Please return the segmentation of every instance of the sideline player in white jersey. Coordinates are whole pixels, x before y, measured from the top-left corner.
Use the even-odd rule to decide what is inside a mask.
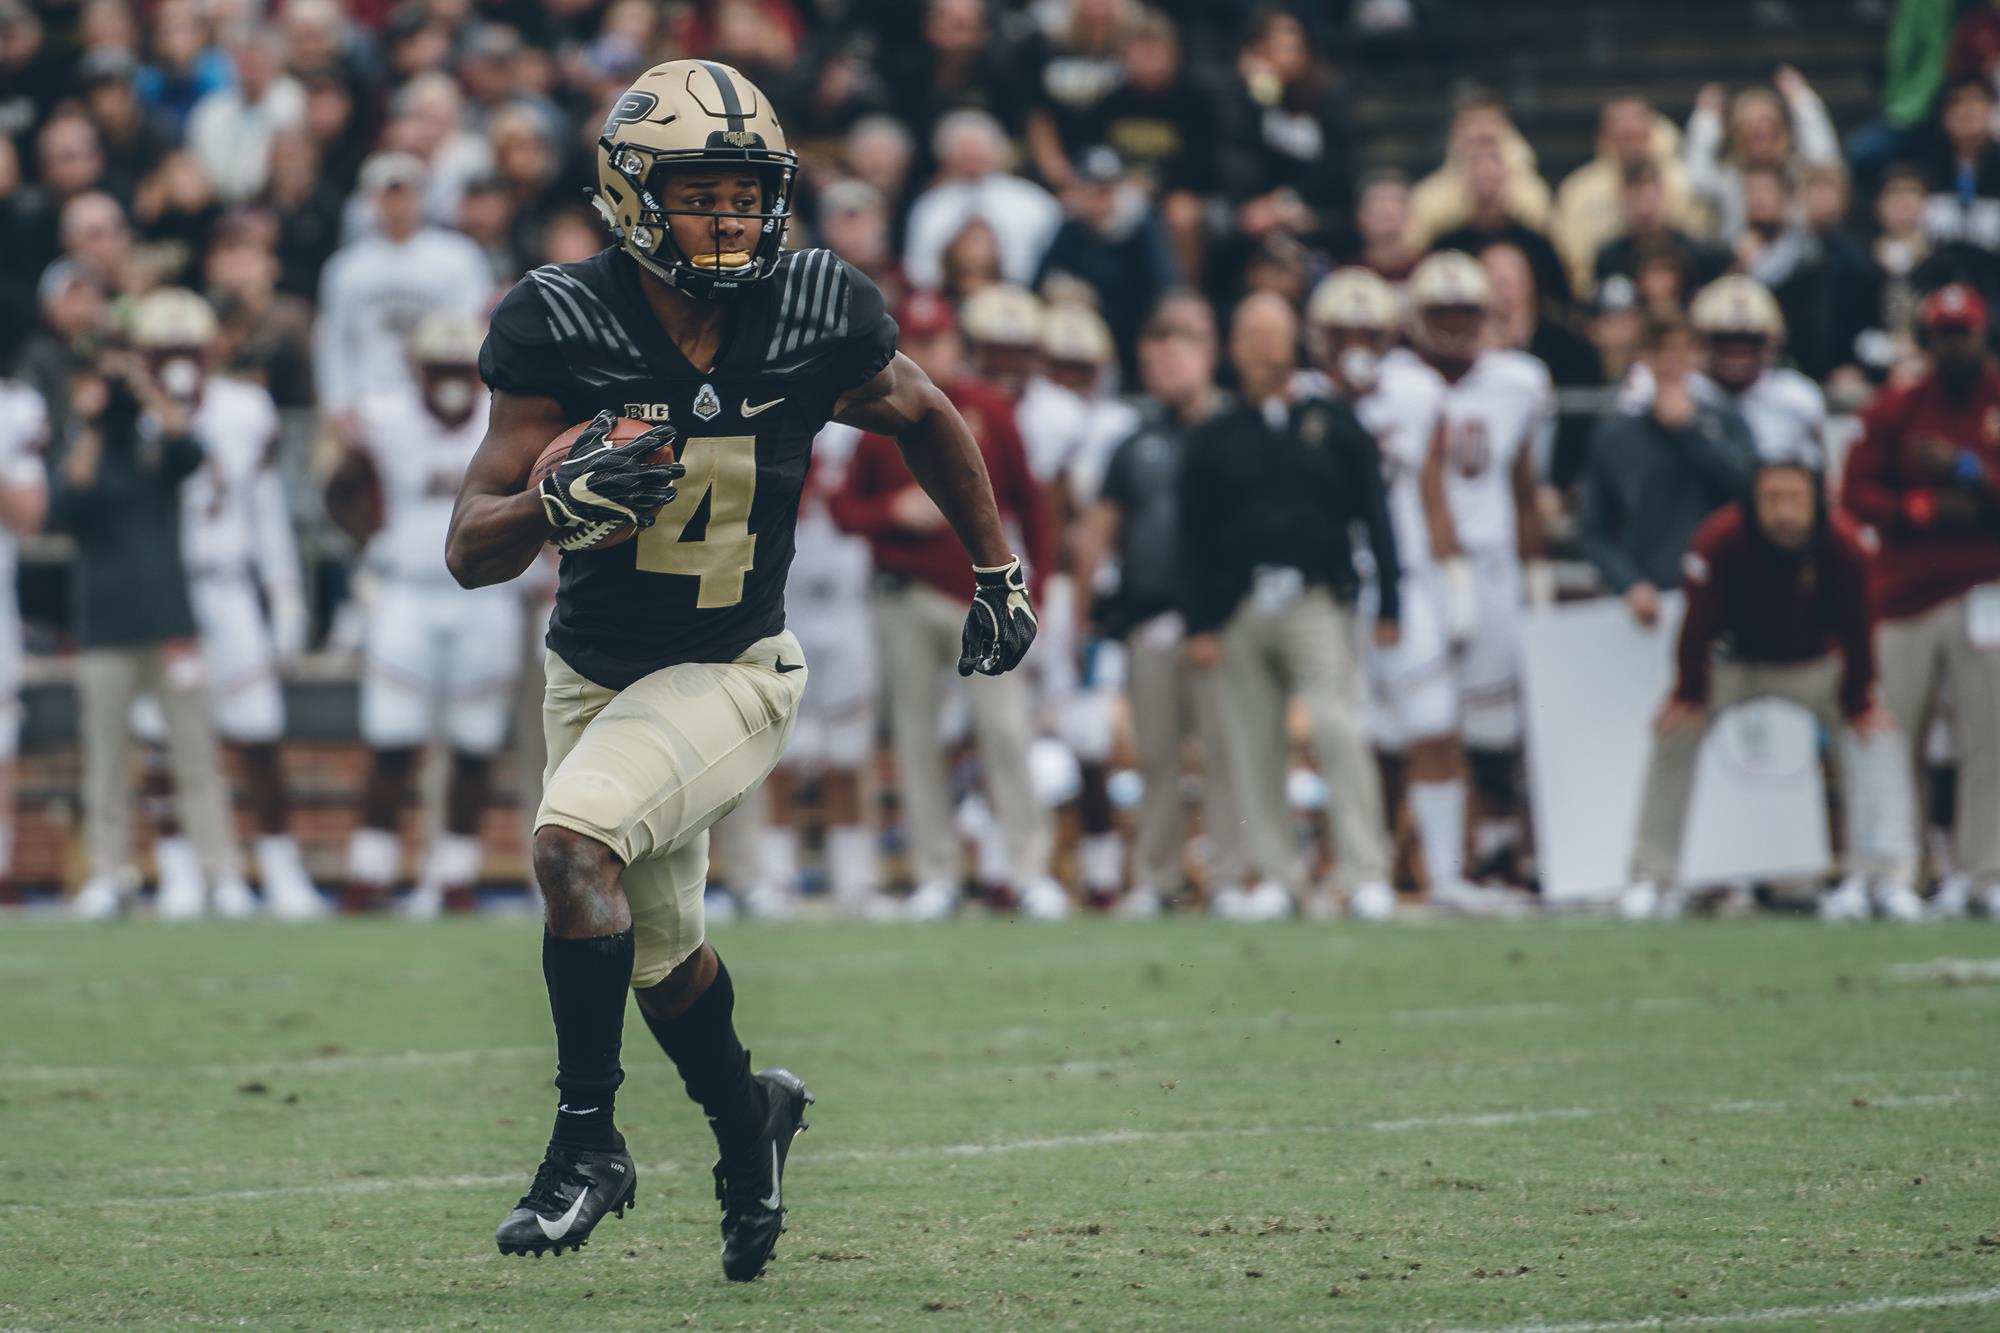
[[[1696,394],[1734,406],[1744,417],[1761,461],[1807,462],[1818,471],[1828,467],[1825,444],[1826,402],[1820,387],[1803,373],[1774,363],[1785,336],[1785,323],[1776,299],[1766,287],[1748,276],[1728,275],[1713,282],[1696,294],[1690,309],[1691,322],[1703,340],[1704,370],[1691,378]],[[1642,410],[1651,404],[1655,387],[1646,362],[1636,363],[1619,391],[1622,405]]]
[[[1430,256],[1412,273],[1408,297],[1417,314],[1417,349],[1447,382],[1442,423],[1420,480],[1440,569],[1445,621],[1455,648],[1464,747],[1480,812],[1473,839],[1476,873],[1510,872],[1525,831],[1519,755],[1523,732],[1519,693],[1518,640],[1521,602],[1546,606],[1554,601],[1553,572],[1542,558],[1543,536],[1535,495],[1538,468],[1550,450],[1554,425],[1554,389],[1547,367],[1527,353],[1487,345],[1485,328],[1492,302],[1487,277],[1477,259],[1447,250]]]
[[[1404,319],[1395,289],[1371,270],[1350,266],[1328,276],[1313,292],[1307,310],[1310,347],[1335,396],[1348,400],[1379,446],[1400,568],[1400,638],[1388,648],[1373,641],[1372,626],[1378,593],[1371,561],[1362,593],[1364,662],[1369,680],[1368,728],[1383,764],[1388,810],[1406,793],[1424,856],[1433,902],[1456,906],[1466,898],[1463,877],[1466,795],[1457,683],[1439,600],[1438,548],[1449,536],[1432,532],[1434,513],[1426,507],[1420,482],[1439,435],[1447,386],[1439,372],[1414,353],[1394,345]],[[1394,911],[1393,895],[1357,892],[1348,909],[1358,917],[1379,919]]]
[[[166,393],[191,405],[193,429],[207,460],[180,488],[182,547],[217,733],[237,754],[256,831],[256,865],[267,908],[288,920],[324,916],[327,907],[306,872],[299,846],[289,832],[290,802],[279,746],[286,727],[278,665],[303,653],[308,633],[300,562],[275,454],[279,418],[269,393],[260,385],[208,373],[219,325],[207,301],[189,290],[169,288],[150,293],[135,310],[131,336]],[[166,817],[155,851],[163,912],[203,902],[201,865],[194,844]],[[134,708],[135,731],[155,746],[165,743],[166,727],[156,699],[145,697]],[[217,911],[236,916],[254,909],[237,881],[213,886]],[[166,786],[165,768],[156,765],[150,779],[158,792]]]
[[[1092,905],[1108,909],[1123,890],[1125,846],[1115,827],[1109,789],[1109,768],[1115,741],[1115,705],[1123,687],[1123,643],[1086,636],[1081,621],[1093,590],[1077,588],[1073,579],[1079,523],[1097,498],[1112,452],[1141,425],[1137,410],[1110,392],[1117,352],[1108,326],[1095,310],[1068,301],[1045,306],[1041,322],[1040,371],[1029,379],[1017,406],[1017,421],[1032,473],[1049,492],[1063,541],[1058,571],[1044,583],[1045,643],[1034,655],[1044,708],[1078,765],[1079,870],[1084,892]]]
[[[420,321],[406,343],[413,384],[372,393],[357,403],[357,447],[345,455],[328,481],[328,512],[357,540],[367,541],[382,579],[369,606],[361,700],[361,730],[372,752],[359,827],[349,839],[346,910],[366,911],[384,904],[401,866],[400,814],[407,802],[417,757],[439,720],[453,756],[442,831],[432,844],[405,907],[408,915],[431,919],[447,908],[468,909],[484,856],[478,828],[488,799],[491,760],[505,742],[523,635],[523,591],[510,583],[465,590],[451,576],[443,557],[452,508],[467,465],[487,432],[488,404],[476,367],[485,326],[470,315],[435,313]]]
[[[48,441],[48,415],[45,401],[31,386],[0,377],[0,903],[11,900],[14,799],[20,726],[23,647],[17,588],[19,543],[39,530],[46,516],[49,494],[43,455]]]
[[[843,914],[874,920],[894,919],[899,906],[881,891],[877,835],[867,812],[865,771],[875,751],[878,678],[870,589],[873,567],[867,540],[840,531],[829,514],[828,498],[840,489],[861,431],[834,421],[824,426],[813,441],[811,465],[800,501],[793,562],[785,593],[785,619],[813,666],[800,704],[797,723],[780,762],[765,782],[759,865],[745,905],[753,916],[768,918],[788,915],[800,883],[799,835],[801,786],[809,777],[817,780],[827,876],[833,905]],[[723,823],[756,815],[748,801]]]

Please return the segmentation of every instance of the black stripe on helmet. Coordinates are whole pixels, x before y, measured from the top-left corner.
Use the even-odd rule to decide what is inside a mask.
[[[725,67],[715,62],[700,61],[701,66],[711,75],[721,96],[729,130],[739,132],[745,130],[745,121],[738,93]]]

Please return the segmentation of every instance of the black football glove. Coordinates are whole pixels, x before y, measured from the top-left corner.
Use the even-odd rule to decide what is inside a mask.
[[[663,464],[646,461],[654,451],[677,442],[679,432],[670,424],[656,425],[624,445],[612,446],[607,439],[617,419],[609,410],[599,412],[572,447],[568,455],[540,484],[542,506],[554,531],[549,540],[564,551],[589,549],[620,525],[629,523],[642,530],[653,525],[658,510],[675,498],[674,482],[685,474],[685,466],[677,461]]]
[[[1019,665],[1035,638],[1038,624],[1028,597],[1024,570],[1018,557],[1012,557],[1006,565],[994,568],[974,567],[976,586],[973,601],[963,630],[961,655],[957,665],[959,676],[970,676],[974,671],[988,675],[1000,675]]]

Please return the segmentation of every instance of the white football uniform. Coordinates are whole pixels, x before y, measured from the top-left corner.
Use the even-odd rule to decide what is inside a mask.
[[[1357,565],[1368,572],[1362,591],[1364,661],[1370,687],[1365,723],[1372,743],[1383,750],[1400,751],[1415,741],[1452,733],[1458,718],[1457,688],[1437,598],[1435,562],[1421,491],[1421,477],[1440,419],[1447,387],[1441,375],[1412,352],[1397,348],[1382,359],[1375,388],[1355,403],[1356,415],[1378,442],[1399,561],[1400,638],[1394,648],[1375,645],[1372,630],[1380,595],[1369,552],[1357,550]]]
[[[357,405],[362,442],[381,486],[384,526],[370,542],[370,561],[380,581],[368,614],[361,707],[363,739],[380,749],[412,748],[430,740],[435,715],[441,711],[444,735],[456,750],[490,756],[505,743],[514,686],[520,670],[524,612],[522,589],[511,583],[467,590],[457,585],[443,558],[452,508],[466,468],[486,432],[488,405],[482,394],[467,420],[453,429],[436,420],[413,388],[364,396]]]
[[[205,463],[180,487],[182,548],[216,730],[223,739],[239,745],[275,742],[284,733],[285,717],[275,646],[257,586],[267,522],[258,512],[278,432],[278,415],[269,393],[258,384],[212,376],[204,382],[192,429],[204,447]],[[165,725],[156,700],[147,695],[134,704],[133,729],[148,741],[164,743]],[[295,550],[288,576],[294,587],[299,577]]]
[[[872,562],[867,540],[841,532],[831,519],[827,498],[840,488],[861,431],[838,423],[828,423],[814,440],[809,476],[801,500],[795,536],[796,549],[786,590],[786,625],[798,639],[812,669],[782,763],[806,767],[861,768],[874,750],[877,670],[870,590]]]
[[[1732,405],[1740,412],[1750,430],[1759,459],[1813,459],[1822,470],[1829,464],[1824,444],[1828,412],[1823,393],[1811,379],[1790,368],[1769,367],[1741,394],[1733,394],[1705,374],[1697,373],[1690,377],[1694,394],[1708,401]],[[1641,362],[1634,365],[1619,388],[1619,403],[1628,410],[1644,411],[1652,405],[1655,388],[1650,368]]]
[[[322,274],[314,338],[314,372],[319,399],[328,411],[352,411],[369,394],[414,385],[404,342],[422,317],[440,310],[480,316],[491,306],[495,285],[492,269],[477,245],[461,233],[428,226],[400,243],[375,234],[342,247],[328,262]]]
[[[1077,592],[1066,573],[1045,579],[1039,616],[1041,631],[1028,661],[1039,686],[1041,707],[1054,719],[1065,743],[1086,763],[1108,760],[1114,744],[1116,706],[1124,685],[1122,644],[1094,644],[1087,649],[1073,640]],[[1118,445],[1139,429],[1141,419],[1136,407],[1109,395],[1084,396],[1039,375],[1028,382],[1016,407],[1016,419],[1030,469],[1037,481],[1065,496],[1070,513],[1080,514],[1096,500],[1105,471]]]
[[[26,385],[0,379],[0,485],[46,491],[47,479],[42,455],[47,441],[47,407],[39,393]],[[21,707],[23,648],[17,588],[18,540],[12,531],[0,525],[0,599],[0,763],[11,762],[18,753]]]
[[[1521,735],[1518,676],[1519,613],[1524,593],[1513,485],[1515,462],[1525,450],[1534,458],[1546,457],[1555,423],[1553,383],[1542,361],[1519,351],[1493,349],[1483,352],[1465,375],[1447,388],[1444,405],[1446,496],[1458,541],[1466,554],[1477,590],[1478,628],[1456,661],[1464,740],[1473,749],[1508,749],[1518,745]]]

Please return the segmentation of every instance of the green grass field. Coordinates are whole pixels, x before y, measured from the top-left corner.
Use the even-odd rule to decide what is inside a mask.
[[[639,1022],[628,1024],[621,1121],[641,1171],[638,1209],[562,1259],[501,1259],[490,1232],[533,1172],[553,1105],[551,1045],[532,922],[487,921],[423,928],[386,922],[308,928],[4,925],[0,938],[0,1328],[83,1328],[145,1323],[303,1328],[1444,1328],[1647,1327],[1700,1316],[1700,1326],[1993,1329],[2000,1320],[2000,937],[1991,926],[1826,929],[1807,922],[1230,928],[1183,920],[1152,926],[732,927],[717,933],[742,995],[738,1021],[758,1060],[794,1067],[820,1097],[785,1180],[793,1225],[764,1281],[738,1288],[720,1280],[706,1130]]]

